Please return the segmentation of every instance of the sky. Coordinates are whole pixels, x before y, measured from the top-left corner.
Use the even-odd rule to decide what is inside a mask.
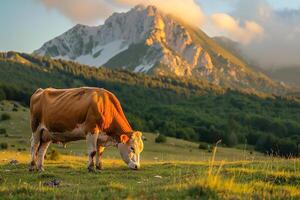
[[[275,48],[284,48],[291,51],[287,57],[280,60],[273,61],[282,65],[300,64],[299,55],[293,55],[295,51],[300,51],[300,40],[298,36],[300,33],[300,0],[148,0],[150,1],[142,0],[2,0],[0,6],[0,23],[1,27],[0,36],[0,51],[17,51],[30,53],[39,48],[47,41],[63,33],[78,23],[93,25],[97,25],[102,24],[105,18],[115,11],[125,11],[137,3],[150,2],[173,14],[183,11],[188,18],[210,35],[223,35],[228,37],[243,44],[245,48],[245,52],[254,59],[258,59],[264,65],[272,66],[275,64],[269,62],[270,59],[281,55],[282,51],[273,52]],[[261,57],[265,51],[273,51],[268,54]],[[278,40],[281,41],[274,44],[273,42]]]

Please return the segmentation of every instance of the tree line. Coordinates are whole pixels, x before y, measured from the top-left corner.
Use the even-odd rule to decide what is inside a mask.
[[[159,133],[165,135],[193,141],[212,143],[222,139],[224,145],[231,147],[240,144],[249,144],[259,151],[271,154],[286,156],[299,156],[300,132],[300,104],[298,98],[256,94],[246,91],[242,92],[218,87],[203,80],[188,79],[175,77],[160,77],[137,74],[122,70],[112,70],[101,68],[92,68],[72,62],[57,60],[52,60],[46,57],[40,57],[23,54],[18,54],[19,58],[11,52],[11,55],[0,55],[0,99],[16,100],[28,105],[31,94],[38,88],[52,87],[61,88],[88,86],[103,87],[115,93],[119,99],[130,122],[134,129]]]

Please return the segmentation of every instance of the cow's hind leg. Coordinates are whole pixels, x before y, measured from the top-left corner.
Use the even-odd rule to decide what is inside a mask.
[[[43,165],[44,163],[44,158],[48,148],[51,142],[52,141],[45,141],[47,142],[42,141],[39,147],[38,152],[37,167],[38,171],[42,172],[43,171],[44,171]]]
[[[37,153],[40,143],[41,138],[40,131],[41,130],[36,130],[36,131],[32,133],[31,142],[31,160],[29,164],[29,171],[34,171],[36,166],[36,161]]]
[[[48,130],[44,128],[44,129],[41,130],[40,137],[40,144],[38,148],[37,157],[37,165],[38,171],[44,171],[43,166],[44,162],[44,158],[48,148],[51,142],[51,138],[50,134]]]
[[[94,158],[96,154],[96,150],[97,144],[98,133],[93,133],[95,134],[89,133],[88,133],[86,137],[87,141],[88,151],[89,162],[88,163],[88,170],[91,172],[95,171],[94,170]]]
[[[100,145],[98,145],[97,148],[96,163],[96,168],[97,170],[101,170],[103,169],[102,156],[105,149],[106,148]]]

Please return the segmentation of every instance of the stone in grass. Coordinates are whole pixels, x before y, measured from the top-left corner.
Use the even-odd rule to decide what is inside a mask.
[[[18,161],[14,159],[15,160],[11,160],[9,163],[13,165],[15,165],[19,163]]]
[[[58,187],[60,185],[61,181],[57,179],[53,179],[55,180],[48,181],[43,183],[44,186],[54,187]]]

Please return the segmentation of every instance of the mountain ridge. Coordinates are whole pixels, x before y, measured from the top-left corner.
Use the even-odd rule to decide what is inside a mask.
[[[164,14],[160,10],[153,6],[143,6],[139,5],[124,13],[115,13],[107,19],[103,25],[92,27],[81,25],[77,25],[65,33],[46,43],[39,49],[34,52],[35,54],[46,55],[56,58],[60,58],[94,66],[103,66],[109,68],[117,68],[126,69],[134,72],[147,73],[158,75],[171,75],[193,77],[207,80],[215,84],[222,86],[236,88],[252,88],[259,91],[280,93],[284,91],[285,87],[274,81],[262,73],[249,68],[245,62],[217,43],[198,28],[192,27],[184,23],[169,15]]]

